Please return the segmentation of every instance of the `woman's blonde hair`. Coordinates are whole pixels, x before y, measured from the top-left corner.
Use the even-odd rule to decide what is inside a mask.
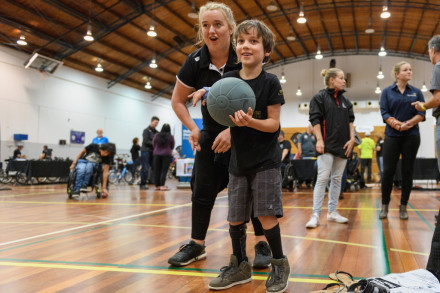
[[[401,61],[397,63],[393,66],[392,74],[396,82],[397,82],[397,76],[396,76],[399,72],[400,74],[401,67],[405,64],[409,64],[410,66],[410,63],[406,61]]]
[[[211,10],[218,10],[223,13],[229,28],[231,29],[235,29],[236,22],[232,11],[230,7],[222,3],[214,2],[208,2],[200,8],[199,13],[199,19],[197,37],[197,43],[195,44],[201,44],[203,41],[203,35],[202,28],[201,17],[206,11]],[[232,34],[231,36],[231,42],[232,40]]]
[[[321,71],[321,75],[324,77],[324,83],[327,87],[329,86],[329,82],[330,78],[335,78],[340,72],[344,72],[340,69],[336,68],[330,68],[328,69],[324,69]]]

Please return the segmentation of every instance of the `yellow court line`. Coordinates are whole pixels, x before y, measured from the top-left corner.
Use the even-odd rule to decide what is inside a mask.
[[[187,272],[171,270],[162,270],[140,269],[121,268],[115,267],[90,266],[76,265],[43,264],[33,263],[7,262],[0,262],[0,266],[27,267],[37,268],[58,269],[66,269],[83,270],[96,271],[113,272],[136,273],[144,274],[165,275],[189,276],[196,277],[205,277],[214,278],[218,276],[218,273],[209,273]],[[320,279],[304,278],[289,278],[289,281],[294,282],[322,284],[325,284],[329,282],[329,280]],[[268,276],[252,276],[252,279],[257,280],[266,280]]]
[[[380,208],[370,207],[338,207],[338,210],[349,210],[368,211],[376,211],[380,210]],[[310,207],[304,206],[283,206],[283,209],[305,209],[310,210],[314,208],[311,205]],[[436,212],[439,210],[437,209],[410,209],[407,211],[429,211]],[[216,203],[215,207],[228,207],[228,205],[217,205]],[[393,211],[397,211],[400,209],[395,208],[391,208],[388,210]],[[328,207],[322,207],[323,210],[328,209]]]
[[[63,205],[61,204],[68,205],[86,205],[119,206],[159,206],[170,207],[179,206],[183,204],[157,204],[149,203],[151,204],[143,203],[119,203],[97,202],[65,202],[67,201],[59,202],[53,202],[31,201],[2,201],[0,196],[0,203],[27,204],[44,204]],[[346,207],[339,207],[338,210],[347,210],[370,211],[375,211],[380,210],[379,208],[367,207],[356,208]],[[283,208],[288,209],[305,209],[310,210],[314,207],[287,206],[283,206]],[[432,212],[437,212],[437,209],[411,209],[408,211],[417,211],[421,212],[425,211]],[[223,207],[227,209],[228,205],[215,204],[215,207]],[[400,209],[394,208],[389,210],[396,211]],[[323,210],[328,209],[327,207],[322,207]]]
[[[3,203],[33,204],[43,204],[64,205],[95,205],[122,206],[162,206],[169,207],[180,206],[183,204],[147,204],[137,203],[139,204],[133,203],[114,203],[92,202],[52,202],[30,201],[0,201],[0,204]]]
[[[398,249],[390,248],[390,251],[399,252],[405,253],[418,255],[429,256],[429,253],[416,252],[414,251],[402,250]]]
[[[1,195],[0,198],[0,202],[2,202],[1,200],[2,198],[11,197],[27,196],[38,195],[46,195],[57,193],[59,192],[55,190],[52,191],[38,192],[30,193],[26,193],[10,195]]]
[[[323,242],[336,244],[340,244],[354,246],[370,248],[376,249],[377,246],[370,245],[351,242],[337,241],[335,240],[323,239],[308,237],[290,235],[286,235],[282,234],[281,237],[287,238],[307,240]],[[191,230],[191,227],[187,226],[178,226],[162,225],[140,224],[126,223],[122,223],[117,226],[127,226],[148,227],[157,228],[178,229],[182,229]],[[44,225],[53,224],[75,224],[88,225],[94,223],[80,222],[0,222],[0,224],[46,224]],[[210,228],[207,230],[211,231],[224,232],[229,232],[229,229],[223,229]],[[110,225],[114,223],[102,223],[102,225]],[[249,231],[248,234],[252,234],[254,233]]]
[[[281,236],[287,238],[299,239],[315,241],[331,243],[338,244],[342,244],[352,246],[364,247],[368,248],[377,249],[377,246],[364,244],[357,243],[351,242],[339,241],[333,240],[323,239],[308,237],[298,236],[286,235],[282,234]]]

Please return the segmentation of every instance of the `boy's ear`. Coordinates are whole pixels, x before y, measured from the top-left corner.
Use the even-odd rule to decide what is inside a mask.
[[[271,55],[271,51],[267,52],[265,52],[264,56],[267,57],[269,57]]]

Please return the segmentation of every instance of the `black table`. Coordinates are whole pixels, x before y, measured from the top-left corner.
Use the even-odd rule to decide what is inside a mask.
[[[59,178],[68,177],[70,172],[70,167],[73,161],[56,161],[34,160],[27,161],[15,160],[10,160],[6,169],[7,172],[12,172],[14,171],[26,174],[27,182],[31,182],[31,178],[48,177],[55,177]]]
[[[11,160],[7,162],[6,172],[27,172],[27,171],[29,164],[30,161],[26,160]]]
[[[434,180],[438,183],[440,180],[440,173],[438,168],[437,159],[435,158],[417,158],[414,167],[413,180]],[[394,179],[401,182],[401,160],[399,160],[396,171]]]
[[[315,174],[315,166],[316,160],[314,159],[299,159],[297,160],[291,160],[291,162],[289,162],[293,165],[294,171],[294,175],[295,179],[303,182],[307,180],[313,181]]]

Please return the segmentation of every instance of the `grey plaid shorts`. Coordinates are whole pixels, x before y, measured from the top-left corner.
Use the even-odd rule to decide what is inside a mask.
[[[243,176],[237,176],[229,173],[228,198],[229,205],[228,220],[230,222],[249,222],[253,209],[254,217],[271,216],[283,217],[283,211],[281,193],[281,173],[280,168],[272,168],[274,169],[265,170],[254,174]]]

